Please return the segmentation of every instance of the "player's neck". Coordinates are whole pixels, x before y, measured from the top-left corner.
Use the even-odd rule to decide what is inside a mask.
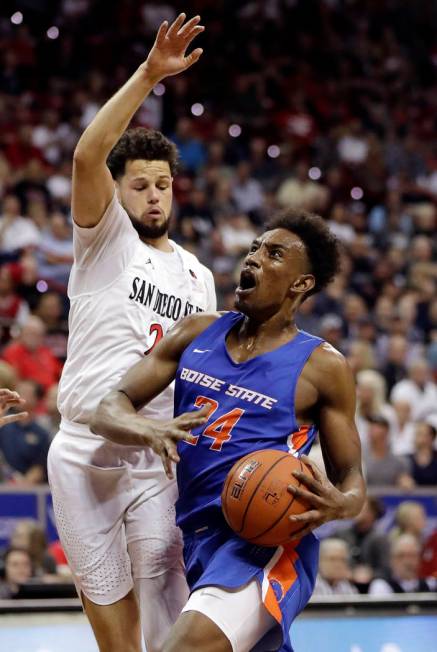
[[[247,316],[241,326],[239,333],[239,339],[250,339],[260,341],[281,339],[285,341],[294,337],[298,331],[294,317],[287,316],[280,314],[276,314],[271,317],[262,321]]]
[[[140,236],[140,238],[144,243],[149,245],[160,251],[167,253],[170,253],[174,251],[174,249],[169,240],[168,235],[169,234],[165,234],[157,238],[148,238]]]

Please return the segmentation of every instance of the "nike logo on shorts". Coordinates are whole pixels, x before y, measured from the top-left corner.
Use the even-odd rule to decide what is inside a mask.
[[[194,350],[193,348],[193,353],[203,353],[211,351],[210,349],[202,350],[195,348]]]

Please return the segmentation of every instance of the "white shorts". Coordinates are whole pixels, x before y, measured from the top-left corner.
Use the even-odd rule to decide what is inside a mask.
[[[60,430],[52,442],[48,457],[48,474],[58,532],[77,586],[92,601],[101,605],[111,604],[125,596],[133,587],[135,579],[156,577],[168,571],[177,569],[183,574],[181,533],[175,524],[174,504],[177,498],[177,484],[167,479],[159,461],[148,449],[116,445],[92,434],[86,426],[62,420]]]
[[[192,593],[182,612],[195,611],[202,613],[215,623],[230,641],[233,652],[266,652],[277,650],[282,640],[282,633],[276,621],[267,610],[262,602],[261,589],[258,583],[254,578],[245,586],[233,591],[215,586],[204,587],[197,590]]]

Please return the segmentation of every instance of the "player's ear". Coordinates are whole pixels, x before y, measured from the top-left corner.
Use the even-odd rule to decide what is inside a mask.
[[[301,275],[294,280],[289,290],[294,294],[305,294],[314,288],[315,284],[315,277],[311,274],[305,274]]]

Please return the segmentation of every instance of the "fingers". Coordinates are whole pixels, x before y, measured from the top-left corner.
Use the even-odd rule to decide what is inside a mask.
[[[292,475],[308,488],[315,494],[319,494],[323,492],[323,485],[312,477],[306,474],[299,471],[292,471]]]
[[[195,412],[184,413],[176,418],[175,422],[178,428],[184,430],[190,430],[193,428],[198,427],[206,423],[210,409],[210,404],[206,404],[203,408]]]
[[[10,390],[6,388],[0,388],[0,400],[9,398],[13,398],[17,399],[20,398],[19,394],[15,391]]]
[[[186,57],[185,58],[185,69],[189,68],[190,67],[199,60],[203,52],[203,48],[198,48],[191,53],[191,54]]]
[[[162,442],[162,447],[160,455],[164,469],[166,474],[169,479],[174,479],[173,467],[173,463],[177,463],[181,460],[178,454],[175,443],[169,439],[164,439]]]
[[[161,45],[164,41],[168,31],[168,21],[164,21],[160,26],[157,33],[156,37],[155,42],[157,45]]]
[[[181,36],[187,38],[191,30],[197,26],[201,19],[199,15],[197,15],[189,20],[186,24],[181,27],[178,32],[178,36]],[[203,27],[202,30],[204,29]]]
[[[179,30],[182,26],[184,22],[186,17],[186,13],[181,13],[175,20],[169,28],[167,32],[167,36],[170,37],[178,33]]]
[[[323,524],[323,518],[321,512],[318,510],[310,510],[301,514],[290,516],[289,519],[292,523],[298,523],[302,524],[302,528],[298,528],[298,530],[290,536],[290,540],[298,539],[303,537],[318,527]]]
[[[288,485],[288,491],[297,498],[301,498],[302,499],[311,505],[318,507],[322,507],[324,505],[324,501],[317,495],[307,490],[301,486],[297,487],[294,485]]]
[[[320,521],[323,517],[322,513],[316,509],[312,509],[314,510],[309,510],[300,514],[289,516],[289,520],[293,522],[301,522],[303,523]]]
[[[9,415],[0,417],[0,427],[4,426],[5,425],[26,419],[29,415],[28,416],[28,412],[19,412],[21,413],[13,414]]]
[[[311,458],[306,455],[302,455],[300,458],[305,464],[309,466],[314,475],[315,479],[321,483],[323,483],[323,478],[324,478],[323,474],[321,470],[318,466]]]

